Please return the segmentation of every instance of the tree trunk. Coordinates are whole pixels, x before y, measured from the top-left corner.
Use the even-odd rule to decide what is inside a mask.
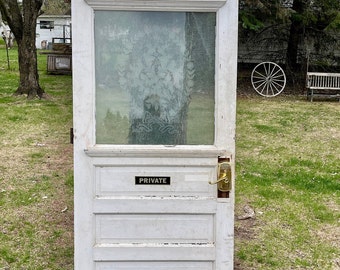
[[[306,1],[304,0],[294,0],[292,9],[295,11],[291,16],[291,24],[289,37],[287,51],[286,55],[287,59],[287,64],[291,71],[297,71],[298,69],[298,46],[301,38],[302,38],[304,27],[303,18],[303,14],[306,8]]]
[[[44,0],[22,0],[22,9],[20,9],[17,1],[11,0],[0,0],[0,7],[3,17],[7,22],[15,37],[18,45],[18,57],[20,76],[20,82],[18,87],[14,94],[19,95],[26,94],[29,99],[35,98],[37,96],[41,99],[44,95],[44,90],[40,87],[37,62],[37,55],[35,43],[36,39],[36,23],[43,1]]]
[[[18,87],[14,94],[19,95],[26,94],[29,99],[35,98],[37,96],[40,98],[42,98],[44,94],[44,90],[40,87],[39,82],[39,78],[37,64],[37,56],[35,42],[35,27],[29,37],[22,36],[23,38],[18,44],[18,55],[20,75],[20,82]],[[32,38],[32,34],[34,37]]]
[[[37,96],[42,99],[44,91],[39,84],[39,79],[37,61],[37,55],[35,42],[36,40],[36,23],[39,12],[41,7],[42,1],[23,0],[23,29],[21,38],[18,42],[18,54],[20,77],[20,81],[19,86],[15,93],[17,95],[26,94],[29,99],[35,98]]]

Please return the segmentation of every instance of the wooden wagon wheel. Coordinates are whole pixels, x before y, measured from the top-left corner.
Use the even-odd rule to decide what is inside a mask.
[[[272,97],[276,96],[281,93],[284,89],[286,84],[286,78],[285,74],[283,70],[280,66],[275,63],[271,62],[262,62],[256,66],[253,70],[251,74],[251,82],[254,89],[257,93],[263,96],[268,97]]]

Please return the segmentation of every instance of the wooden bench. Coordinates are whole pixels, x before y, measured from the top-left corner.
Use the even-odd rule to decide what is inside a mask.
[[[340,73],[331,73],[311,72],[307,72],[306,84],[307,92],[307,97],[311,102],[315,96],[326,96],[330,98],[338,98],[340,102]]]

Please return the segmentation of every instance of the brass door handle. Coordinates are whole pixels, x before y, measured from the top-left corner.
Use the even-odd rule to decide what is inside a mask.
[[[225,192],[230,191],[232,187],[232,179],[231,166],[229,162],[222,162],[218,164],[218,176],[216,181],[209,181],[209,184],[217,184],[217,187],[219,191]]]
[[[209,184],[213,185],[216,184],[220,183],[222,181],[226,182],[227,181],[228,183],[229,180],[227,176],[226,176],[219,178],[215,181],[209,181]]]

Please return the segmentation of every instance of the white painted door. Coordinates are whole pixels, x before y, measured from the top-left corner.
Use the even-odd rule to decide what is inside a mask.
[[[237,39],[237,1],[173,1],[123,1],[73,0],[72,5],[73,49],[75,217],[75,269],[80,270],[174,269],[223,270],[233,269],[234,211],[234,180],[231,176],[231,189],[220,191],[214,182],[221,176],[218,163],[223,161],[229,164],[233,173],[235,160],[235,119]]]

